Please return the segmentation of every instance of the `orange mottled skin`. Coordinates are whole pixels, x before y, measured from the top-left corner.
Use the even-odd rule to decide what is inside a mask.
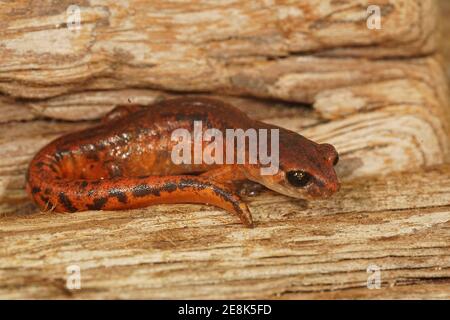
[[[238,216],[245,225],[252,226],[252,217],[245,203],[240,200],[235,186],[238,181],[250,180],[289,196],[307,199],[330,196],[340,188],[334,169],[338,156],[334,147],[328,144],[317,144],[294,132],[251,119],[243,112],[218,100],[202,98],[178,98],[161,102],[148,107],[134,105],[118,107],[106,116],[101,124],[96,127],[69,134],[55,140],[40,150],[30,163],[27,175],[27,191],[35,203],[43,210],[53,210],[59,212],[72,212],[90,210],[118,210],[143,207],[154,204],[177,203],[207,203],[224,209]],[[223,132],[227,129],[280,129],[279,170],[277,174],[264,176],[260,174],[260,164],[209,165],[205,164],[177,165],[171,161],[171,151],[176,142],[171,140],[171,133],[178,128],[184,128],[192,132],[194,120],[202,121],[203,129],[216,128]],[[308,173],[311,178],[305,186],[300,187],[291,185],[287,178],[287,173],[298,170]]]

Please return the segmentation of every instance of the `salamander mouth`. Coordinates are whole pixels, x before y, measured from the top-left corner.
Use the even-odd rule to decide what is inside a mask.
[[[293,187],[289,185],[288,186],[284,186],[280,184],[262,184],[264,185],[271,190],[284,195],[290,197],[298,199],[303,199],[308,200],[313,199],[309,194],[307,190],[306,189],[298,188]]]
[[[312,181],[306,187],[302,188],[294,187],[289,184],[284,185],[280,184],[265,184],[266,187],[274,191],[290,197],[298,199],[311,200],[324,199],[332,197],[340,188],[340,184],[334,185],[330,185],[326,187],[314,184]]]
[[[269,176],[264,177],[260,176],[247,175],[247,178],[252,181],[260,184],[273,191],[292,198],[309,200],[314,198],[308,192],[309,187],[295,187],[290,184],[283,176],[278,179],[269,178]]]

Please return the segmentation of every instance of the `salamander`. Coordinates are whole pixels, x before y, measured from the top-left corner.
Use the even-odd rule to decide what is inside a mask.
[[[127,105],[117,107],[107,114],[95,127],[68,134],[56,139],[41,149],[32,160],[27,171],[26,184],[27,193],[42,211],[71,212],[94,210],[119,210],[144,207],[155,204],[182,203],[196,203],[213,205],[238,216],[247,227],[253,226],[252,216],[246,204],[242,201],[236,186],[242,181],[251,181],[279,193],[292,197],[306,199],[328,197],[338,191],[340,186],[334,167],[338,161],[338,153],[332,145],[316,143],[295,132],[252,119],[243,112],[231,105],[215,99],[200,97],[182,97],[162,101],[149,106]],[[192,132],[195,121],[201,121],[203,131],[213,128],[224,132],[228,129],[278,129],[278,172],[271,174],[261,174],[262,163],[189,163],[174,164],[172,152],[177,142],[171,137],[174,130],[182,128]],[[247,144],[239,148],[249,148]]]

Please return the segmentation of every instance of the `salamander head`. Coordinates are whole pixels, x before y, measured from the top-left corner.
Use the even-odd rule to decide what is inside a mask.
[[[277,173],[273,175],[261,175],[253,168],[250,172],[249,179],[260,183],[268,188],[277,192],[291,197],[304,199],[323,198],[329,197],[338,191],[340,186],[334,167],[337,163],[339,159],[336,149],[331,144],[318,144],[300,135],[290,131],[280,130],[279,157],[279,169]]]

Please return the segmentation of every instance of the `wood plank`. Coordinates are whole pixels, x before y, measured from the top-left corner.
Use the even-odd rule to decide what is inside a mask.
[[[315,0],[274,3],[261,0],[245,3],[236,0],[223,2],[198,0],[180,4],[160,0],[149,3],[137,0],[116,1],[104,0],[94,4],[84,1],[58,1],[44,0],[37,2],[17,0],[3,5],[0,11],[1,28],[0,33],[0,92],[14,97],[31,98],[54,97],[65,93],[101,89],[148,88],[178,91],[217,91],[241,92],[250,90],[263,92],[264,86],[250,71],[260,64],[276,65],[270,70],[286,73],[290,68],[294,70],[309,65],[322,70],[325,62],[317,64],[307,56],[316,53],[336,57],[356,57],[371,58],[424,56],[434,52],[436,44],[436,20],[425,18],[436,15],[436,3],[432,0],[371,0],[327,1]],[[382,28],[378,30],[367,29],[368,5],[378,5],[382,15]],[[67,28],[71,15],[67,10],[72,4],[79,4],[81,28],[77,32]],[[282,97],[276,91],[283,88],[278,86],[265,94],[274,97]],[[277,78],[267,73],[260,78]],[[286,78],[285,82],[297,81]]]
[[[365,18],[358,13],[369,4],[364,1],[332,1],[317,10],[316,0],[266,8],[263,1],[242,7],[242,14],[262,23],[236,31],[225,23],[219,24],[219,38],[213,39],[207,29],[201,34],[186,27],[188,17],[173,7],[159,7],[164,1],[153,1],[156,10],[141,9],[131,15],[121,4],[134,1],[103,1],[104,7],[82,5],[86,27],[79,35],[67,38],[66,29],[53,26],[65,21],[68,2],[41,1],[38,6],[19,0],[0,7],[0,50],[3,58],[0,64],[0,178],[0,298],[268,298],[272,299],[415,298],[450,299],[450,164],[417,169],[443,162],[448,152],[448,93],[435,44],[436,19],[423,19],[437,15],[435,1],[395,0],[379,1],[387,17],[387,27],[376,33],[361,27]],[[134,102],[146,104],[177,94],[159,89],[205,91],[216,94],[250,95],[271,100],[221,96],[257,118],[295,130],[316,140],[335,144],[343,157],[338,169],[344,183],[341,191],[332,199],[312,202],[290,199],[268,191],[257,197],[247,199],[256,221],[256,229],[246,229],[224,211],[206,206],[184,205],[164,205],[122,212],[89,212],[74,214],[38,213],[24,193],[24,170],[38,148],[57,136],[89,125],[117,104]],[[168,25],[187,40],[181,45],[191,49],[196,45],[208,50],[191,50],[174,63],[168,58],[173,50],[160,41],[177,41],[162,30]],[[67,267],[74,264],[81,267],[81,291],[66,288]],[[231,10],[241,3],[232,1],[223,6],[196,0],[191,9],[200,11]],[[367,289],[370,265],[378,266],[381,271],[381,289]],[[156,57],[142,55],[143,50],[127,40],[144,35],[152,35],[143,45],[161,54]],[[48,44],[55,40],[70,39],[70,55],[66,60]],[[149,12],[155,28],[122,29],[129,16],[141,24]],[[449,59],[448,40],[441,40],[448,73]],[[441,16],[446,17],[450,11],[446,0],[440,0]],[[310,19],[293,19],[289,14],[296,8]],[[177,16],[179,22],[166,22],[164,15]],[[87,46],[95,32],[99,45]],[[355,36],[347,37],[352,26],[358,26]],[[262,28],[267,41],[256,41]],[[443,30],[449,30],[450,21],[443,18]],[[409,172],[394,175],[391,171],[414,169]],[[315,32],[303,33],[313,26]],[[380,178],[356,178],[375,175]]]
[[[450,42],[448,41],[448,37],[450,34],[450,22],[447,18],[450,13],[450,2],[443,0],[438,0],[440,15],[440,35],[438,43],[438,50],[442,53],[444,60],[444,68],[446,75],[448,84],[447,88],[450,88]],[[450,98],[450,89],[448,92]]]

